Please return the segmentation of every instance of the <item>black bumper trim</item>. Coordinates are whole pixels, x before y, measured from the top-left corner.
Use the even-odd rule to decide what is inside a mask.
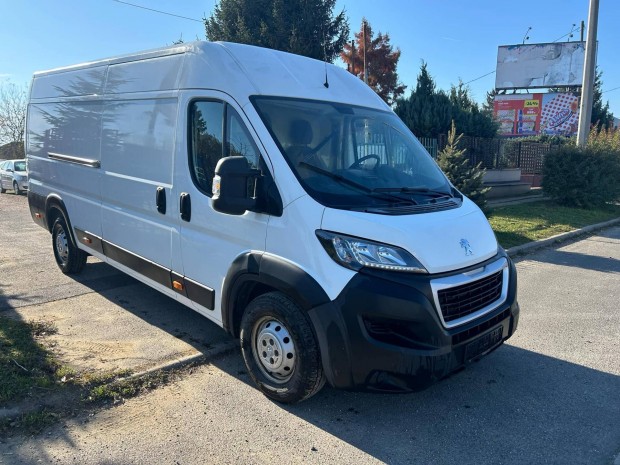
[[[465,355],[466,346],[479,339],[487,337],[493,345],[487,348],[481,341],[478,348],[482,353],[474,353],[473,359],[477,359],[498,347],[515,332],[518,323],[519,307],[516,301],[516,270],[508,257],[509,264],[509,282],[507,298],[501,305],[473,321],[451,328],[446,328],[442,325],[433,301],[430,282],[434,277],[399,277],[398,281],[390,279],[392,275],[358,273],[335,300],[312,309],[309,314],[316,330],[328,382],[335,387],[354,390],[409,391],[420,390],[462,368],[470,362]],[[497,341],[488,335],[501,327],[501,339]],[[498,255],[489,261],[497,260]]]

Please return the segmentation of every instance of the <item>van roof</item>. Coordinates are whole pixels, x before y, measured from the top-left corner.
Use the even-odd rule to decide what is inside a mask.
[[[179,89],[213,89],[228,93],[243,106],[248,102],[251,95],[267,95],[332,101],[388,110],[389,108],[380,97],[358,78],[342,68],[328,63],[301,56],[260,47],[232,43],[198,41],[124,55],[35,73],[31,93],[31,100],[85,96],[100,96],[138,92],[172,91]]]

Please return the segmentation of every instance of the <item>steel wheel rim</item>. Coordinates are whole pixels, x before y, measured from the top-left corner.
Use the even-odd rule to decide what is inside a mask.
[[[60,260],[63,264],[67,262],[69,253],[67,237],[64,229],[61,229],[56,236],[55,244],[57,253]]]
[[[259,320],[254,326],[252,341],[253,352],[254,358],[261,372],[271,381],[278,384],[286,383],[292,376],[294,372],[297,358],[293,340],[287,327],[278,320],[272,317],[266,317]]]

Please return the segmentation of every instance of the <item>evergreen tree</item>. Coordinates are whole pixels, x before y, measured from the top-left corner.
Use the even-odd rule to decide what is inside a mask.
[[[486,96],[481,108],[481,112],[487,116],[494,118],[494,104],[495,96],[500,93],[494,88],[486,92]]]
[[[227,41],[255,45],[293,53],[331,62],[339,55],[349,35],[349,27],[344,8],[337,16],[332,15],[337,0],[220,0],[211,16],[205,19],[206,38],[211,41]]]
[[[459,148],[459,144],[463,134],[456,135],[456,125],[452,121],[451,128],[448,133],[447,146],[438,154],[438,164],[449,179],[456,188],[479,206],[483,211],[487,211],[486,194],[489,189],[483,187],[483,178],[485,170],[479,166],[470,166],[470,161],[466,154],[466,151]]]
[[[465,135],[477,137],[495,137],[498,126],[492,116],[480,110],[477,104],[471,97],[468,88],[460,81],[458,86],[452,86],[449,95],[441,90],[436,90],[436,86],[427,69],[427,64],[423,62],[418,77],[416,88],[408,98],[398,100],[395,111],[416,136],[436,138],[440,135],[446,134],[450,129],[453,119]]]
[[[378,33],[375,38],[371,27],[364,17],[360,31],[355,34],[355,42],[345,44],[341,57],[347,65],[348,70],[363,80],[364,76],[364,51],[366,55],[366,68],[368,76],[368,84],[388,105],[392,105],[396,99],[403,94],[406,86],[399,82],[396,69],[401,53],[398,48],[394,51],[388,34]]]
[[[408,98],[398,100],[395,109],[397,114],[417,137],[429,137],[436,138],[441,134],[446,134],[453,116],[452,113],[452,106],[449,96],[442,91],[436,91],[436,84],[428,71],[426,62],[422,62],[415,89]]]
[[[601,129],[606,129],[613,128],[614,122],[614,116],[609,107],[609,102],[603,104],[602,93],[602,72],[597,68],[594,84],[593,95],[593,102],[591,120],[592,125],[597,126]]]

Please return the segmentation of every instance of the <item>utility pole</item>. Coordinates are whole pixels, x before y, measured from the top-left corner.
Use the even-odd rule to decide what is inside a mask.
[[[367,85],[368,81],[368,78],[366,60],[366,50],[367,46],[366,39],[366,21],[364,18],[363,23],[363,40],[364,44],[363,59],[363,65],[364,81]]]
[[[585,23],[584,20],[581,20],[580,33],[580,41],[583,42],[584,40]]]
[[[577,144],[580,148],[586,145],[589,132],[592,112],[593,96],[593,90],[595,74],[595,56],[597,40],[597,31],[599,0],[590,0],[589,9],[587,37],[583,77],[580,111],[578,129]]]
[[[356,75],[355,70],[355,42],[353,39],[351,42],[351,73],[354,75]]]

